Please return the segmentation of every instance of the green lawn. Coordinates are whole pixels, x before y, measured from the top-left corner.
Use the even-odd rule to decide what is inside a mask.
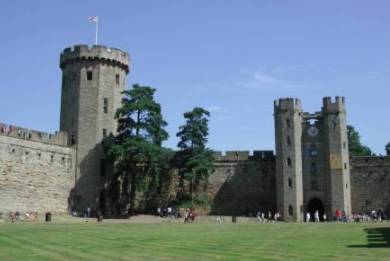
[[[11,224],[0,224],[0,260],[211,260],[215,259],[226,260],[337,260],[390,260],[390,224],[286,224],[282,223],[278,224],[214,224],[210,223],[190,224],[167,223],[161,224],[139,224],[77,223],[61,224],[23,223]]]

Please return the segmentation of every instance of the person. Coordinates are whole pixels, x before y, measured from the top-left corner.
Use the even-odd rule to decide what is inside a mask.
[[[268,213],[268,218],[267,222],[270,222],[271,224],[272,220],[272,215],[270,211]]]
[[[261,216],[262,222],[266,221],[265,220],[265,213],[263,212],[262,211]]]
[[[274,216],[275,223],[276,222],[278,222],[279,214],[279,212],[276,212]]]
[[[173,216],[171,216],[172,214],[172,207],[168,207],[167,210],[168,219],[169,218]]]
[[[159,206],[157,209],[158,216],[162,217],[161,216],[161,208]]]
[[[91,217],[91,208],[89,207],[87,207],[87,217]]]
[[[319,222],[320,221],[319,218],[319,212],[317,209],[315,212],[315,216],[314,214],[315,218],[315,222]]]
[[[306,214],[306,222],[310,222],[310,217],[311,219],[310,214],[308,211]]]
[[[335,212],[336,218],[337,221],[341,221],[341,213],[339,209],[336,209],[336,214]]]
[[[326,222],[327,220],[327,216],[324,212],[323,217],[323,221]]]
[[[222,220],[220,216],[216,216],[218,217],[216,219],[217,223],[222,223]]]
[[[262,222],[261,213],[262,212],[258,211],[256,217],[258,222]]]

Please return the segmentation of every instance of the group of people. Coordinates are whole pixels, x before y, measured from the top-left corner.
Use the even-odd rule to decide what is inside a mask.
[[[158,216],[162,217],[173,218],[179,218],[181,217],[180,212],[179,210],[171,207],[163,208],[159,207],[158,206],[157,211]]]
[[[311,212],[308,212],[306,213],[305,222],[309,222],[312,221],[316,222],[320,222],[320,214],[318,210],[316,210],[313,215],[313,220],[310,213]],[[322,221],[326,222],[327,220],[327,216],[324,212],[322,216]]]
[[[281,214],[278,212],[276,212],[273,216],[271,211],[268,212],[267,217],[264,212],[258,211],[256,215],[256,220],[257,222],[266,223],[276,222],[280,220],[281,218]]]
[[[38,219],[38,213],[36,212],[27,212],[23,214],[18,211],[14,211],[16,212],[10,212],[8,215],[8,216],[12,223],[23,221],[37,221]],[[0,222],[4,222],[3,216],[1,212],[0,215]]]
[[[187,209],[186,209],[185,213],[184,222],[187,223],[193,223],[195,220],[195,216],[196,218],[195,212],[193,208],[189,208]]]

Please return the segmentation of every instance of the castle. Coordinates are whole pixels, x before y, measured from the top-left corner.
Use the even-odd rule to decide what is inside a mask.
[[[303,111],[300,100],[290,98],[275,100],[274,107],[276,151],[254,151],[252,155],[246,151],[215,152],[215,173],[210,176],[207,193],[212,201],[211,213],[226,214],[243,214],[254,213],[258,210],[280,212],[285,220],[302,221],[304,213],[318,211],[331,217],[338,208],[348,214],[382,208],[390,215],[390,144],[386,147],[388,156],[351,157],[348,152],[348,146],[345,101],[343,97],[330,98],[324,97],[321,112],[308,113]],[[104,158],[102,141],[107,135],[116,133],[115,111],[121,104],[121,93],[126,87],[126,77],[130,70],[130,59],[127,53],[118,49],[96,46],[77,45],[63,50],[60,57],[60,67],[62,71],[62,85],[60,129],[56,134],[50,134],[0,123],[0,212],[29,211],[63,213],[75,209],[81,210],[90,207],[94,209],[110,209],[117,208],[108,195],[107,178],[112,171]],[[175,185],[166,184],[167,190],[160,196],[167,201],[174,194]]]

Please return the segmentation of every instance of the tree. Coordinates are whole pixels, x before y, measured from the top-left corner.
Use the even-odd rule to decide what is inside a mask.
[[[187,180],[190,185],[190,192],[191,200],[193,197],[193,190],[196,189],[200,182],[208,179],[209,176],[213,170],[213,163],[214,159],[212,150],[211,150],[206,147],[208,132],[208,120],[210,113],[206,110],[196,106],[191,112],[184,112],[185,124],[179,127],[179,131],[176,136],[180,139],[178,143],[179,150],[176,155],[180,176],[182,180]]]
[[[132,89],[123,92],[122,106],[117,111],[115,117],[118,121],[117,136],[114,137],[113,142],[109,144],[107,150],[109,155],[115,163],[115,178],[122,177],[126,186],[130,183],[130,192],[126,189],[130,204],[128,213],[132,214],[134,210],[135,196],[136,189],[145,184],[148,177],[151,177],[151,184],[155,184],[163,170],[167,168],[169,151],[161,146],[162,142],[168,138],[168,134],[164,129],[167,125],[162,116],[161,111],[161,106],[154,99],[155,89],[146,86],[142,86],[135,84]]]
[[[349,147],[349,152],[351,156],[369,156],[373,155],[373,154],[370,148],[366,146],[361,144],[360,138],[360,134],[356,131],[354,127],[350,125],[347,126],[347,131]]]

